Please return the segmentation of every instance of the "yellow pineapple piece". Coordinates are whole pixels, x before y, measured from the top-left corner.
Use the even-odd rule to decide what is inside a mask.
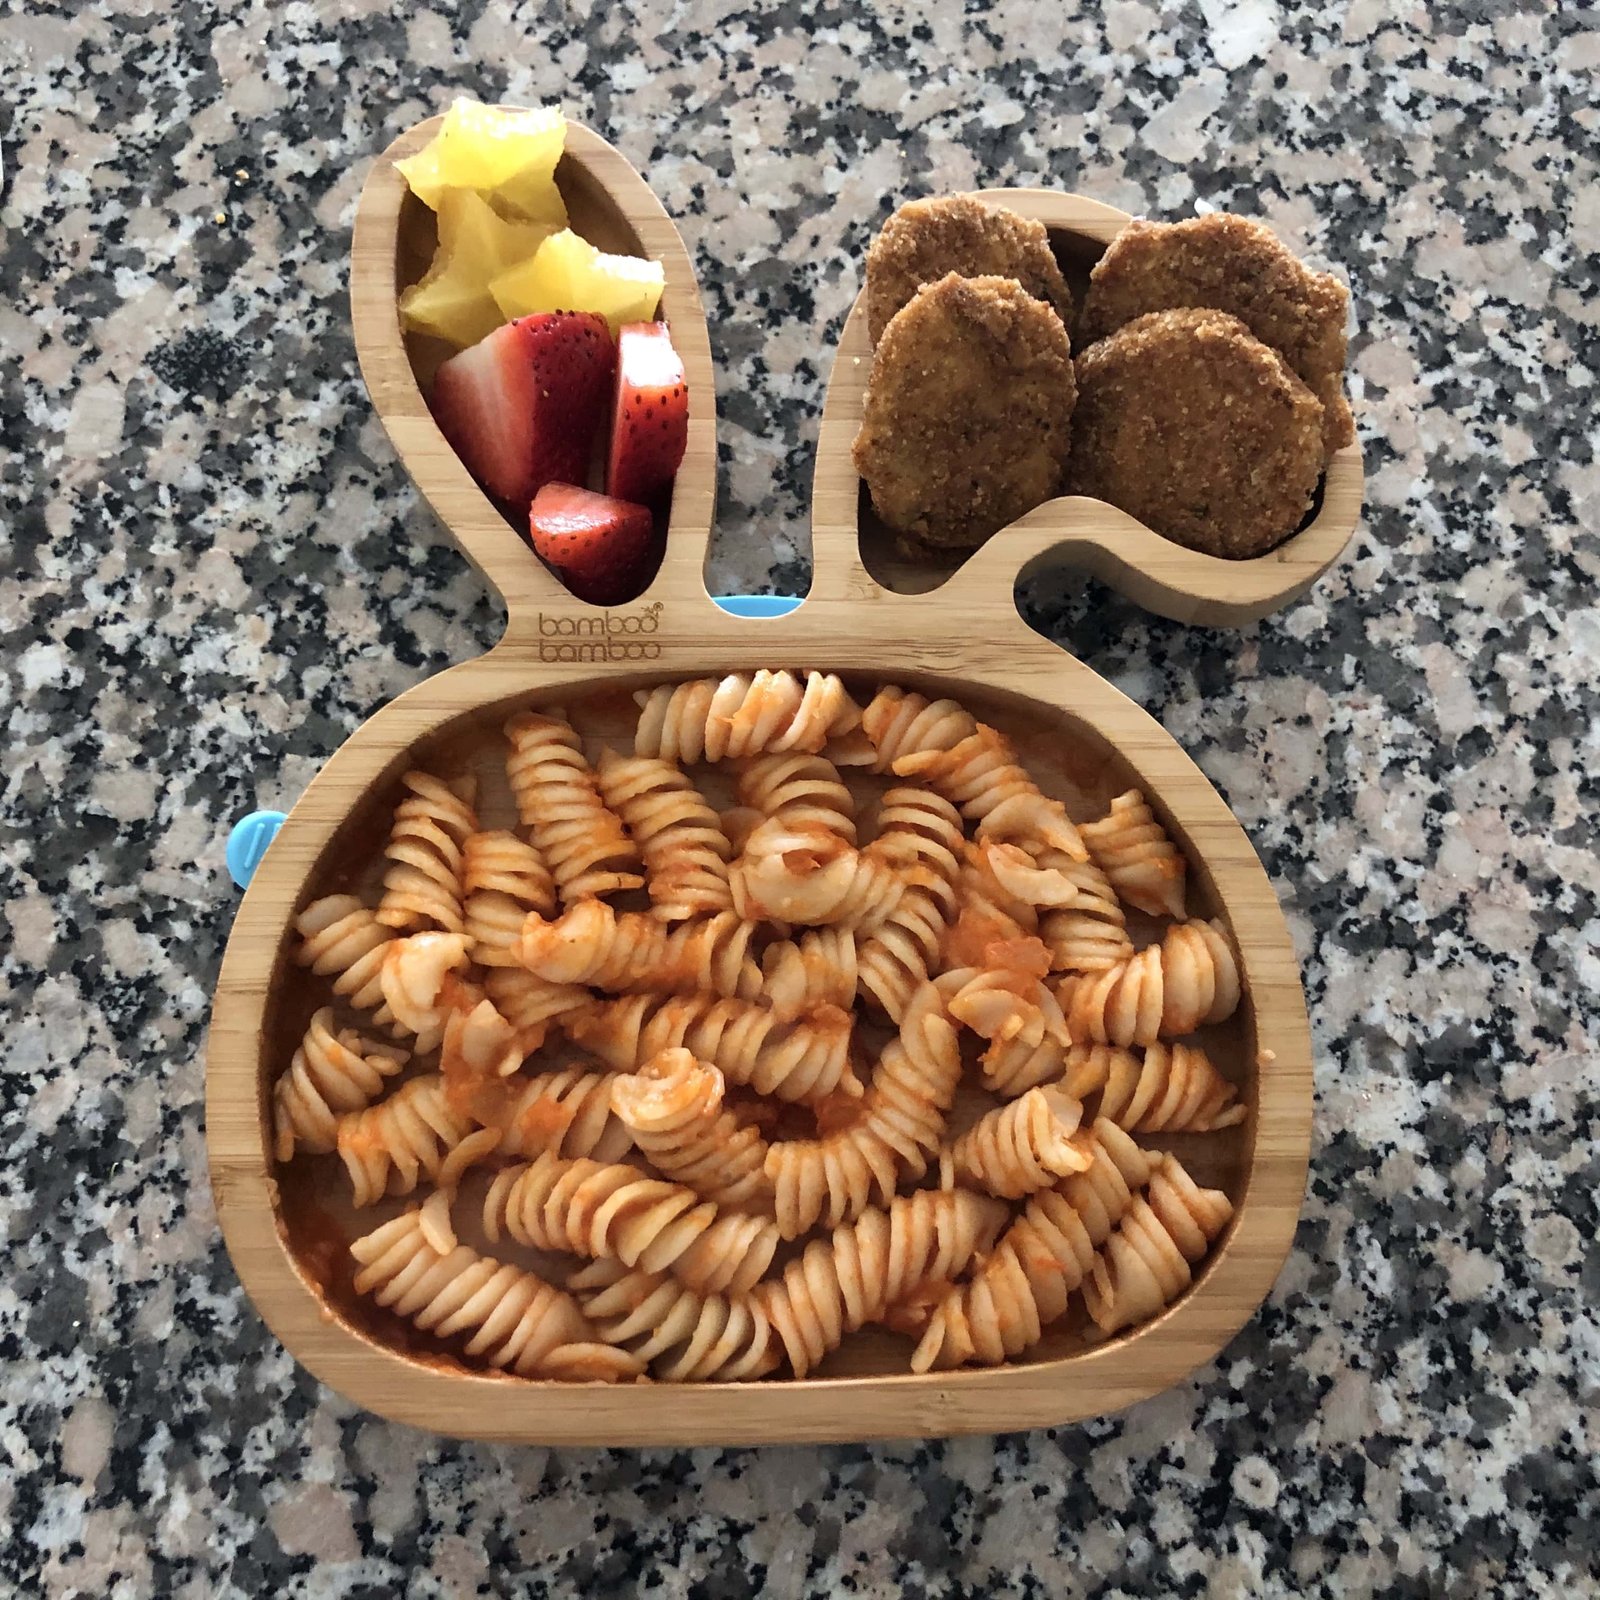
[[[608,319],[613,335],[626,323],[653,320],[664,288],[664,270],[658,261],[603,253],[568,228],[547,237],[532,258],[508,269],[490,281],[490,291],[507,320],[536,312],[570,310],[600,313]]]
[[[489,289],[490,281],[516,263],[531,258],[552,230],[539,223],[507,221],[473,190],[452,188],[441,192],[438,208],[438,247],[427,275],[402,293],[400,305],[403,327],[448,340],[459,348],[475,343],[506,321]]]
[[[446,112],[438,135],[416,155],[396,163],[414,193],[430,208],[437,210],[444,193],[456,188],[473,190],[525,219],[558,228],[566,226],[566,211],[553,177],[564,146],[565,118],[557,108],[523,110],[486,106],[469,99],[457,99]]]

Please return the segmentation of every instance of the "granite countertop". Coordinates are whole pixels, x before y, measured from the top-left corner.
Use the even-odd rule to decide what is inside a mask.
[[[88,3],[0,15],[3,487],[5,1040],[0,1311],[0,1594],[57,1597],[575,1593],[960,1595],[1546,1595],[1597,1592],[1597,920],[1596,281],[1600,201],[1593,77],[1600,44],[1575,7],[1199,4],[819,6],[523,6],[376,4]],[[1171,625],[1086,582],[1030,596],[1036,621],[1160,717],[1231,801],[1274,877],[1303,961],[1318,1058],[1313,1170],[1296,1248],[1267,1304],[1217,1360],[1159,1398],[1085,1427],[928,1445],[639,1453],[490,1447],[449,1442],[363,1414],[300,1371],[244,1299],[221,1243],[204,1168],[201,1067],[209,999],[235,899],[222,868],[226,826],[251,807],[288,804],[345,736],[391,695],[494,641],[501,614],[399,470],[358,379],[344,290],[353,206],[371,154],[455,93],[564,104],[628,153],[678,220],[707,291],[719,378],[722,515],[713,582],[722,589],[804,586],[806,485],[824,377],[870,234],[899,198],[984,183],[1051,184],[1170,218],[1207,203],[1260,215],[1354,288],[1353,395],[1368,465],[1366,521],[1345,563],[1289,611],[1233,634]]]

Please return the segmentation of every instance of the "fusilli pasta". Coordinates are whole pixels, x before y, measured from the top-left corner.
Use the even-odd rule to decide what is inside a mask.
[[[1159,1038],[1179,1038],[1204,1024],[1220,1022],[1232,1014],[1240,998],[1239,974],[1231,943],[1219,923],[1197,921],[1170,926],[1161,942],[1100,973],[1070,975],[1061,981],[1057,992],[1074,1041],[1126,1045],[1155,1043]]]
[[[672,925],[646,913],[616,911],[602,900],[585,900],[569,907],[552,923],[531,915],[525,923],[514,953],[521,964],[549,982],[594,986],[612,992],[650,991],[753,997],[761,991],[761,972],[749,953],[756,927],[730,912]]]
[[[688,777],[668,760],[641,756],[622,756],[607,747],[601,754],[596,773],[605,803],[620,818],[642,853],[649,896],[656,916],[669,922],[711,916],[734,909],[727,870],[732,851],[718,816]]]
[[[310,1024],[271,1089],[275,1157],[338,1155],[357,1207],[432,1193],[353,1244],[357,1288],[477,1362],[548,1380],[736,1381],[813,1373],[850,1334],[875,1321],[915,1336],[915,1372],[1019,1357],[1080,1293],[1093,1330],[1112,1333],[1172,1302],[1232,1213],[1226,1193],[1199,1188],[1173,1158],[1142,1150],[1134,1136],[1208,1136],[1249,1116],[1229,1050],[1239,1033],[1190,1035],[1228,1018],[1242,1000],[1239,956],[1222,922],[1184,921],[1186,863],[1135,789],[1082,831],[1021,767],[1006,736],[953,702],[884,687],[862,709],[834,674],[759,670],[643,691],[634,746],[615,745],[615,703],[516,713],[505,725],[508,796],[491,780],[478,803],[474,776],[407,772],[383,859],[381,902],[328,894],[298,913],[296,961],[322,980]],[[486,1252],[505,1235],[520,1248],[581,1258],[562,1289]],[[1175,917],[1156,944],[1136,952],[1120,893],[1138,911]],[[470,1173],[473,1212],[492,1245],[457,1239],[451,1205]],[[340,999],[401,1041],[377,1043],[340,1024]],[[700,761],[734,763],[725,776],[688,770]],[[1240,1141],[1224,1140],[1216,1156],[1237,1165]],[[898,776],[861,784],[852,766]],[[981,1103],[957,1102],[964,1074]]]
[[[468,1334],[465,1353],[522,1376],[617,1379],[642,1373],[643,1363],[612,1347],[596,1345],[594,1331],[573,1298],[533,1274],[481,1255],[458,1243],[443,1251],[430,1241],[421,1210],[415,1207],[351,1244],[351,1253],[360,1265],[354,1288],[442,1339]]]
[[[911,1362],[912,1371],[954,1367],[971,1361],[993,1365],[1019,1354],[1040,1340],[1043,1329],[1062,1315],[1072,1294],[1092,1271],[1098,1250],[1131,1204],[1136,1190],[1147,1179],[1153,1162],[1125,1132],[1102,1120],[1088,1133],[1074,1136],[1088,1163],[1086,1169],[1034,1194],[968,1282],[950,1287],[923,1322],[920,1312],[909,1327],[921,1336]]]
[[[483,966],[508,966],[516,963],[513,950],[525,918],[531,913],[548,916],[555,913],[556,897],[553,878],[536,848],[510,831],[475,832],[466,839],[463,853],[464,923],[473,959]]]
[[[1082,1115],[1082,1104],[1056,1087],[1034,1087],[1013,1101],[986,1114],[950,1147],[951,1164],[956,1178],[996,1196],[1019,1199],[1089,1165],[1082,1146],[1072,1141]]]
[[[361,1011],[375,1011],[384,1005],[381,974],[386,948],[396,937],[395,932],[379,923],[373,911],[352,895],[336,894],[317,899],[300,913],[295,925],[302,941],[296,960],[320,976],[335,976],[333,992]]]
[[[1072,881],[1079,892],[1071,907],[1050,909],[1040,914],[1038,934],[1051,952],[1053,970],[1088,972],[1101,971],[1134,955],[1134,948],[1127,934],[1125,913],[1104,873],[1091,862],[1074,862],[1057,851],[1040,852],[1041,865],[1050,865]]]
[[[748,1380],[765,1376],[782,1363],[781,1350],[767,1314],[753,1295],[699,1294],[678,1282],[670,1273],[630,1270],[613,1261],[595,1261],[571,1278],[571,1287],[604,1340],[650,1365],[656,1378],[672,1382]]]
[[[1082,826],[1080,832],[1092,857],[1122,899],[1150,915],[1182,919],[1185,907],[1186,863],[1138,789],[1132,789],[1111,800],[1107,816]]]
[[[298,1146],[314,1153],[330,1153],[336,1148],[338,1116],[366,1108],[385,1091],[388,1079],[403,1069],[409,1053],[392,1045],[367,1040],[354,1030],[335,1031],[333,1009],[324,1006],[314,1014],[288,1068],[274,1085],[274,1151],[276,1160],[289,1161]]]
[[[769,1218],[720,1210],[687,1186],[648,1176],[632,1166],[561,1158],[547,1153],[530,1164],[507,1167],[494,1178],[484,1203],[484,1227],[492,1243],[504,1230],[522,1245],[615,1260],[650,1271],[669,1269],[688,1287],[706,1293],[747,1291],[764,1275],[779,1242],[776,1226]]]
[[[1204,1050],[1192,1045],[1155,1043],[1137,1051],[1109,1045],[1079,1045],[1067,1052],[1061,1084],[1067,1093],[1083,1100],[1099,1094],[1099,1113],[1131,1132],[1211,1132],[1244,1122],[1247,1108],[1237,1100],[1237,1089],[1223,1077]]]
[[[861,712],[836,675],[808,672],[803,681],[792,672],[760,670],[753,674],[732,674],[720,679],[701,679],[640,692],[636,697],[641,709],[635,740],[635,754],[684,762],[717,761],[780,751],[819,752],[830,739],[845,735],[860,725]]]
[[[539,852],[552,872],[562,903],[569,906],[587,898],[643,887],[639,849],[601,798],[599,786],[571,726],[559,717],[529,712],[512,717],[505,730],[512,748],[506,762],[508,778],[522,823],[530,829]]]
[[[410,1194],[424,1176],[443,1187],[450,1187],[446,1162],[475,1131],[468,1116],[452,1104],[444,1078],[436,1073],[410,1079],[383,1102],[339,1118],[336,1146],[349,1174],[356,1207],[373,1205],[387,1194]]]
[[[889,1308],[928,1280],[950,1280],[992,1244],[1006,1218],[1006,1208],[992,1199],[967,1192],[926,1190],[893,1199],[885,1209],[870,1208],[851,1224],[837,1228],[829,1240],[816,1240],[777,1277],[758,1284],[753,1298],[766,1313],[782,1341],[795,1376],[803,1377],[840,1343],[846,1333],[883,1318]]]
[[[928,702],[924,697],[894,688],[881,689],[862,713],[862,725],[877,755],[877,770],[924,778],[979,826],[980,836],[1053,846],[1076,860],[1088,860],[1087,849],[1061,803],[1045,796],[1018,763],[1007,741],[994,729],[979,722],[953,701]]]
[[[929,982],[915,993],[901,1022],[897,1037],[885,1047],[859,1109],[846,1112],[847,1121],[816,1139],[775,1142],[769,1146],[765,1168],[774,1188],[774,1210],[784,1238],[796,1238],[821,1220],[831,1228],[859,1214],[877,1196],[886,1202],[893,1196],[901,1170],[918,1180],[942,1142],[946,1117],[952,1105],[961,1070],[960,1048],[937,986]]]
[[[856,985],[861,997],[898,1022],[916,989],[929,978],[956,907],[956,887],[964,846],[962,825],[955,807],[932,791],[914,786],[900,786],[886,791],[879,810],[878,831],[867,851],[893,868],[907,884],[891,912],[861,944],[858,952]]]
[[[390,1022],[394,1031],[417,1035],[416,1053],[423,1054],[439,1045],[449,1012],[473,991],[457,974],[469,964],[467,936],[460,933],[426,932],[396,939],[386,947],[378,978],[385,1005],[377,1020]]]
[[[860,1095],[861,1087],[850,1070],[851,1016],[825,1007],[792,1022],[782,1021],[761,1005],[740,1000],[697,996],[637,995],[599,1002],[566,1018],[565,1027],[575,1042],[592,1051],[616,1071],[634,1071],[662,1050],[679,1045],[720,1070],[728,1080],[786,1101],[813,1101],[837,1092]]]
[[[763,953],[760,997],[777,1019],[792,1020],[823,1006],[846,1010],[853,1004],[858,980],[857,940],[851,928],[827,927],[804,931],[798,938],[772,942]]]
[[[377,922],[400,931],[434,928],[454,934],[464,929],[463,847],[468,836],[478,828],[473,806],[476,784],[470,776],[450,785],[423,771],[409,771],[401,778],[408,795],[398,805],[385,853],[391,864],[384,876],[384,892],[376,912]]]
[[[1228,1222],[1234,1210],[1228,1196],[1220,1190],[1200,1188],[1174,1156],[1161,1156],[1143,1194],[1135,1198],[1116,1230],[1103,1244],[1083,1291],[1089,1315],[1103,1333],[1108,1334],[1153,1316],[1176,1298],[1192,1279],[1192,1264],[1200,1259]]]
[[[676,1048],[662,1051],[633,1075],[617,1075],[612,1081],[612,1106],[638,1147],[661,1174],[722,1205],[749,1208],[770,1206],[772,1188],[763,1168],[768,1144],[756,1128],[742,1124],[732,1112],[723,1109],[723,1075],[714,1067],[698,1061],[689,1051]]]

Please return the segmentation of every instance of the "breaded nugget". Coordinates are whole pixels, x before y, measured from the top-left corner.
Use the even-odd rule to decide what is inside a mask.
[[[1059,316],[1009,278],[950,275],[922,289],[890,320],[875,353],[853,456],[881,519],[896,532],[940,547],[976,548],[991,534],[1060,491],[1069,447],[1075,388],[1069,338]]]
[[[1115,238],[1091,273],[1079,333],[1079,345],[1087,345],[1151,311],[1202,306],[1235,315],[1259,339],[1279,352],[1323,404],[1325,457],[1355,440],[1353,419],[1343,391],[1349,294],[1338,278],[1309,270],[1260,222],[1232,214],[1215,213],[1173,224],[1134,221]]]
[[[1204,308],[1146,314],[1083,351],[1076,363],[1078,390],[1068,491],[1104,499],[1180,545],[1237,560],[1259,555],[1278,544],[1300,525],[1323,469],[1323,417],[1320,402],[1274,350],[1254,337],[1240,319]]]
[[[866,261],[866,287],[869,336],[876,345],[892,317],[922,287],[952,272],[968,277],[998,276],[1015,279],[1026,292],[1052,306],[1069,327],[1072,315],[1072,298],[1054,256],[1043,224],[1003,208],[990,208],[967,194],[909,202],[894,213],[874,240]]]

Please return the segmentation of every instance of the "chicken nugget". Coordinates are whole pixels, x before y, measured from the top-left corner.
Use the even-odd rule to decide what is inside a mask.
[[[1153,311],[1197,306],[1223,311],[1241,320],[1258,339],[1275,349],[1315,394],[1324,408],[1324,452],[1326,458],[1355,439],[1353,419],[1342,388],[1347,344],[1348,289],[1334,276],[1310,271],[1263,223],[1234,214],[1215,213],[1172,224],[1134,221],[1118,234],[1092,271],[1079,330],[1079,345],[1086,345]]]
[[[1053,253],[1044,224],[1003,208],[990,208],[967,194],[908,202],[893,214],[874,240],[866,261],[866,287],[869,336],[876,345],[892,317],[922,287],[953,271],[965,277],[999,276],[1015,279],[1026,292],[1052,306],[1069,327],[1073,311],[1071,295]]]
[[[1068,454],[1075,388],[1069,338],[1059,316],[1009,278],[950,275],[922,289],[891,319],[875,352],[853,456],[881,519],[898,533],[941,547],[969,549],[1059,491]]]
[[[1100,498],[1136,517],[1156,532],[1192,549],[1236,560],[1261,555],[1294,532],[1304,517],[1323,468],[1323,412],[1317,398],[1273,349],[1253,336],[1241,320],[1207,309],[1182,309],[1146,314],[1084,350],[1076,362],[1078,390],[1068,491]]]

